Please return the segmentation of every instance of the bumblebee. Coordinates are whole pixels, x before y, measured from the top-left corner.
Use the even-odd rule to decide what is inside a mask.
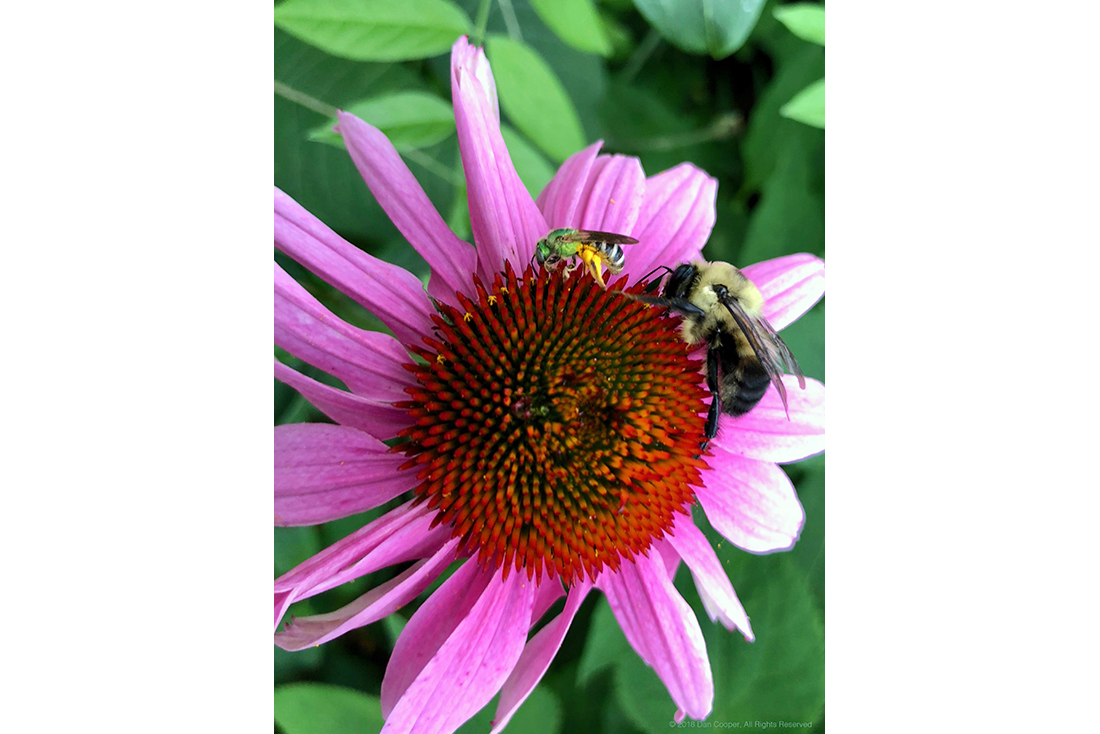
[[[550,232],[536,244],[535,257],[538,264],[552,270],[557,268],[562,260],[578,257],[583,261],[588,270],[602,287],[606,287],[602,274],[602,268],[605,264],[610,273],[617,274],[622,271],[626,258],[620,245],[636,244],[637,240],[629,236],[605,232],[560,228]],[[575,262],[568,266],[566,272],[570,272],[578,266]]]
[[[797,376],[800,388],[805,389],[805,379],[793,355],[763,315],[764,300],[758,289],[736,267],[724,262],[683,263],[671,271],[660,296],[632,295],[637,300],[666,307],[684,317],[680,335],[690,345],[705,344],[707,348],[706,379],[712,398],[705,429],[704,447],[717,435],[719,411],[735,417],[751,411],[762,398],[770,382],[775,386],[787,411],[787,395],[781,376],[785,370]]]

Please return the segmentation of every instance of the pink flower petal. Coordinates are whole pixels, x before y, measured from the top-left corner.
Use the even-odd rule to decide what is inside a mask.
[[[413,361],[397,340],[387,334],[362,330],[347,324],[326,309],[280,267],[274,263],[275,296],[274,307],[274,342],[295,356],[342,380],[352,391],[368,399],[389,402],[407,399],[405,389],[416,382],[402,365]]]
[[[358,170],[383,209],[412,246],[425,260],[433,271],[428,291],[435,298],[457,306],[456,291],[475,296],[471,275],[476,265],[476,252],[469,244],[455,236],[433,205],[390,141],[377,129],[351,114],[341,111],[338,115],[338,129]]]
[[[582,582],[571,586],[563,612],[545,625],[526,645],[514,669],[502,687],[498,704],[492,724],[491,734],[496,734],[505,728],[516,711],[539,683],[558,651],[577,611],[591,589],[591,583]]]
[[[411,619],[396,643],[382,686],[382,711],[387,720],[383,732],[395,734],[408,732],[449,734],[491,700],[514,668],[523,650],[538,587],[521,573],[513,573],[505,580],[500,579],[498,569],[483,571],[468,561],[430,597]]]
[[[306,399],[337,423],[355,428],[383,440],[395,437],[399,431],[409,425],[410,421],[406,412],[387,403],[368,399],[349,392],[325,385],[310,378],[275,360],[274,365],[275,377],[299,391]]]
[[[655,670],[679,708],[694,719],[702,719],[711,711],[714,693],[713,681],[705,644],[695,613],[675,589],[660,558],[637,556],[632,561],[624,562],[618,572],[603,572],[595,583],[607,596],[612,610],[629,642],[642,659]]]
[[[549,577],[541,580],[538,584],[539,589],[534,604],[532,614],[532,625],[536,624],[547,611],[552,606],[556,600],[565,595],[565,590],[562,586],[560,580],[556,577]]]
[[[570,170],[557,181],[569,183],[569,191],[554,191],[546,200],[559,208],[554,219],[546,218],[551,229],[566,227],[629,234],[633,229],[645,196],[646,186],[644,173],[638,158],[619,155],[598,157],[590,162],[584,154],[598,146],[591,146],[568,160],[561,171]]]
[[[711,444],[710,471],[704,474],[704,486],[697,488],[696,495],[711,525],[733,543],[746,551],[761,553],[790,549],[794,544],[804,523],[805,515],[793,485],[783,470],[774,463],[745,458],[730,452],[716,441]]]
[[[704,245],[709,238],[716,219],[716,204],[717,180],[692,164],[684,163],[649,178],[646,183],[645,199],[631,234],[641,242],[628,253],[626,271],[635,280],[659,265],[675,268],[680,263],[698,259]]]
[[[764,315],[776,330],[783,329],[807,311],[823,296],[825,288],[824,262],[816,256],[804,253],[777,258],[748,266],[742,269],[745,276],[757,286],[765,300]]]
[[[349,631],[382,619],[413,600],[428,587],[455,557],[458,539],[454,539],[440,549],[434,556],[420,561],[393,579],[380,585],[358,599],[335,612],[294,619],[284,632],[276,633],[274,642],[285,650],[299,650],[324,643]]]
[[[295,601],[310,597],[383,568],[435,555],[450,539],[452,532],[449,526],[430,527],[437,513],[423,504],[413,507],[411,501],[388,512],[308,559],[276,580],[274,584],[276,595],[275,621],[277,625],[288,606]]]
[[[784,374],[782,378],[786,389],[789,417],[774,387],[770,387],[756,407],[748,413],[739,417],[722,415],[719,422],[719,433],[712,444],[733,454],[759,460],[783,463],[794,462],[823,451],[825,446],[824,384],[807,377],[805,390],[800,388],[794,376]]]
[[[373,313],[405,344],[419,344],[421,335],[432,329],[431,315],[434,309],[419,279],[404,269],[375,258],[351,245],[276,187],[274,191],[274,241],[276,247],[333,285]]]
[[[480,276],[488,283],[508,259],[520,273],[533,256],[535,243],[549,231],[544,219],[515,170],[500,132],[495,82],[483,50],[470,45],[465,36],[454,44],[452,51],[452,93],[458,137],[467,183],[471,226],[477,248]]]
[[[622,155],[598,156],[592,167],[582,193],[584,206],[577,224],[572,226],[581,229],[592,229],[623,234],[628,234],[633,231],[645,198],[646,190],[646,178],[639,159]]]
[[[381,441],[353,428],[327,424],[290,424],[274,428],[275,525],[308,525],[348,516],[374,508],[415,487],[418,483],[415,472],[402,472],[397,469],[406,460],[403,455],[391,452]]]
[[[680,555],[676,548],[672,546],[667,535],[652,543],[651,548],[655,549],[663,563],[670,580],[674,580],[682,560]]]
[[[748,617],[733,588],[731,583],[716,554],[704,535],[694,524],[690,516],[682,513],[676,515],[674,534],[668,537],[670,544],[675,548],[689,568],[708,615],[712,621],[719,620],[730,631],[736,628],[741,630],[747,641],[752,642],[754,637]]]
[[[536,199],[536,204],[543,213],[549,229],[565,227],[578,220],[583,184],[587,179],[592,166],[602,145],[602,141],[597,141],[568,158]]]

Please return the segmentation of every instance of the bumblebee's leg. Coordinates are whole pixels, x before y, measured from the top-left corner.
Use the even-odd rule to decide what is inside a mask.
[[[701,318],[706,316],[706,312],[686,299],[660,296],[648,296],[637,294],[628,294],[632,299],[652,305],[663,306],[674,312],[686,317],[696,317]]]
[[[712,400],[709,410],[705,428],[705,439],[701,447],[705,450],[710,441],[717,435],[721,401],[718,382],[719,352],[716,348],[707,348],[707,384],[712,396]]]

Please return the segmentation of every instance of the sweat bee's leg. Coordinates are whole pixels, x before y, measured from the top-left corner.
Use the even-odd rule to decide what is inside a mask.
[[[718,349],[708,348],[707,353],[707,384],[712,396],[711,402],[705,427],[705,439],[701,447],[705,450],[710,441],[717,435],[721,401],[719,392],[718,379],[719,360]]]
[[[600,257],[596,254],[585,250],[578,252],[579,257],[583,260],[589,272],[592,276],[602,287],[607,288],[602,276],[602,265]]]

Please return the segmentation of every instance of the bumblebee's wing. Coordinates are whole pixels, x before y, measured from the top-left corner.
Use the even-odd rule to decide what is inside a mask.
[[[638,240],[632,237],[619,234],[600,231],[582,230],[577,230],[574,232],[562,236],[558,239],[563,242],[576,243],[586,243],[601,242],[622,245],[636,244]]]
[[[797,377],[800,389],[805,389],[806,382],[803,374],[796,360],[785,343],[778,334],[766,320],[762,318],[755,323],[766,336],[766,340],[774,349],[774,362],[783,367],[785,371]]]
[[[723,303],[746,338],[758,359],[769,375],[771,382],[776,387],[789,419],[789,413],[785,387],[781,378],[782,372],[790,372],[797,377],[800,388],[805,389],[805,379],[798,364],[788,348],[764,317],[757,319],[746,314],[735,298],[723,298]]]

